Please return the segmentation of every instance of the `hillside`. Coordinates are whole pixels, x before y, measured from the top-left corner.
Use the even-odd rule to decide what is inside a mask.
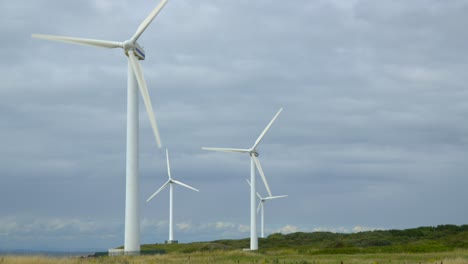
[[[303,254],[347,254],[370,253],[412,253],[435,252],[449,251],[457,249],[468,249],[468,225],[457,226],[455,225],[440,225],[436,227],[424,227],[402,230],[393,230],[371,231],[347,234],[326,232],[318,232],[308,233],[300,232],[289,234],[273,234],[264,239],[259,239],[259,252],[280,251],[292,251]],[[142,245],[142,251],[151,251],[187,253],[220,250],[231,250],[249,248],[249,239],[230,240],[219,240],[208,242],[196,242],[192,243],[167,245],[163,244]]]

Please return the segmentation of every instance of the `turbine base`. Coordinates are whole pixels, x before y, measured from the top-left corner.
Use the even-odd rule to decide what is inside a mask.
[[[108,249],[108,255],[111,256],[122,256],[126,255],[135,256],[139,255],[142,253],[139,251],[126,251],[123,249]]]
[[[111,256],[123,256],[125,254],[124,249],[108,249],[108,255]]]
[[[178,244],[178,240],[167,240],[166,239],[165,244]]]

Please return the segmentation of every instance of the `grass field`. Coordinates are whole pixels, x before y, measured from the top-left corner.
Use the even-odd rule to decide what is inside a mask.
[[[372,254],[349,254],[315,255],[299,254],[292,251],[280,251],[259,253],[257,252],[245,252],[238,250],[216,250],[211,252],[177,253],[171,253],[160,255],[107,257],[85,258],[51,258],[39,256],[6,256],[0,257],[0,264],[30,264],[44,264],[49,263],[53,264],[94,263],[139,263],[161,263],[165,264],[180,263],[200,264],[215,263],[256,263],[260,264],[264,263],[305,264],[330,264],[334,263],[339,264],[377,264],[390,263],[395,264],[399,263],[404,264],[463,264],[468,263],[468,250],[457,250],[449,252],[425,253],[394,253]]]
[[[468,264],[468,225],[457,226],[453,225],[442,225],[435,227],[423,227],[401,230],[372,231],[349,234],[341,234],[326,232],[279,234],[274,234],[259,240],[260,251],[252,252],[241,250],[249,247],[249,239],[225,240],[219,240],[208,242],[198,242],[178,244],[150,244],[141,246],[142,253],[149,252],[162,252],[166,254],[158,255],[126,256],[113,257],[105,256],[89,258],[58,258],[35,256],[28,257],[12,256],[0,256],[0,264],[9,263],[23,264],[64,263],[161,263],[165,264],[180,263],[196,264],[219,263],[245,263],[260,264],[264,263],[301,264],[382,264],[386,263],[399,264]]]

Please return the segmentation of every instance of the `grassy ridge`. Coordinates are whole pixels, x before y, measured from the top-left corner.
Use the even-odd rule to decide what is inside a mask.
[[[377,264],[409,263],[430,264],[468,264],[468,225],[458,226],[448,225],[433,227],[424,227],[402,230],[373,231],[350,234],[340,234],[325,232],[283,234],[272,234],[267,238],[259,240],[260,250],[253,252],[245,252],[240,249],[249,247],[249,239],[229,240],[218,240],[214,241],[167,245],[163,244],[143,245],[141,251],[150,250],[164,251],[166,254],[136,256],[125,256],[111,257],[105,256],[90,258],[52,258],[37,256],[22,257],[18,256],[0,256],[0,264],[46,264],[59,264],[116,263],[134,264],[153,263],[163,263],[167,264],[178,263],[203,264],[210,263],[272,263],[295,264]]]
[[[271,235],[264,239],[259,239],[259,252],[264,253],[272,251],[289,251],[309,255],[332,254],[395,253],[418,253],[451,251],[457,249],[468,249],[468,225],[457,226],[455,225],[440,225],[436,227],[424,227],[402,230],[391,230],[371,231],[349,234],[345,234],[326,232],[319,232],[309,233],[299,232],[285,235],[277,233]],[[241,239],[237,240],[219,240],[208,242],[198,242],[194,243],[165,245],[163,244],[143,245],[141,250],[162,250],[166,252],[190,253],[197,252],[208,252],[218,250],[237,250],[249,247],[249,239]]]

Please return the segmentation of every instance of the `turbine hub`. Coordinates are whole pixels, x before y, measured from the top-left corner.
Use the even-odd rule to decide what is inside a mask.
[[[255,156],[256,157],[260,156],[259,155],[259,153],[255,150],[254,150],[250,152],[250,154]]]
[[[125,51],[130,50],[135,48],[135,43],[131,42],[130,40],[127,40],[123,42],[123,47]]]
[[[134,43],[129,40],[128,40],[123,43],[124,51],[125,49],[125,53],[128,57],[128,53],[131,49],[139,60],[144,60],[145,58],[145,52],[143,48],[137,43],[136,42]]]

